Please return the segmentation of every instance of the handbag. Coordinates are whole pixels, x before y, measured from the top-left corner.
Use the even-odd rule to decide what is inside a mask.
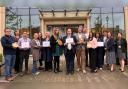
[[[59,38],[57,41],[60,46],[63,44],[61,40]]]

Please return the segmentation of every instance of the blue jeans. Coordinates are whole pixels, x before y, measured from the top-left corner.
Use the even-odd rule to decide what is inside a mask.
[[[37,67],[38,59],[36,62],[34,59],[33,64],[32,73],[36,73],[38,71]]]
[[[4,56],[5,58],[5,76],[8,77],[12,76],[12,71],[14,67],[15,63],[16,55],[6,55]]]

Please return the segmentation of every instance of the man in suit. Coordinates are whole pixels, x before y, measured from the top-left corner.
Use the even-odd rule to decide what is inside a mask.
[[[86,37],[84,33],[83,32],[83,27],[81,24],[78,28],[78,33],[75,35],[77,40],[77,45],[76,49],[77,63],[78,67],[77,71],[82,71],[84,73],[86,73],[85,67],[86,65],[85,61],[86,63],[85,56],[85,47],[87,38]]]

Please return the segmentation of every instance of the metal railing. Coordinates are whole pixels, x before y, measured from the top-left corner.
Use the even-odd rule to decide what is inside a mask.
[[[31,35],[31,29],[34,27],[39,27],[40,25],[40,19],[39,14],[40,16],[41,12],[45,12],[48,11],[54,14],[54,12],[59,11],[64,12],[66,16],[66,14],[67,12],[72,11],[76,11],[76,16],[79,12],[80,11],[87,11],[91,14],[90,23],[90,28],[94,29],[99,28],[99,30],[108,29],[108,30],[112,30],[113,33],[115,33],[119,31],[123,32],[124,34],[124,12],[123,7],[119,8],[119,9],[115,7],[114,9],[114,7],[108,8],[97,7],[91,8],[79,9],[79,8],[72,10],[55,10],[53,9],[49,10],[45,10],[42,8],[23,7],[22,8],[18,7],[14,8],[15,7],[7,7],[6,12],[6,27],[10,26],[14,30],[24,28],[28,28]],[[99,24],[101,25],[96,25]],[[99,26],[101,27],[96,27]]]

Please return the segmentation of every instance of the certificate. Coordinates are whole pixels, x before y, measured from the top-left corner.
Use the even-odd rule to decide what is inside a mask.
[[[45,47],[50,47],[50,41],[43,41],[42,46]]]
[[[66,41],[66,43],[73,43],[74,42],[73,38],[67,38]]]
[[[88,42],[87,44],[87,48],[91,48],[92,47],[91,42]]]
[[[104,46],[104,42],[98,42],[98,46],[100,47]]]
[[[12,43],[13,48],[17,48],[18,47],[18,43],[16,42],[14,43]]]
[[[30,43],[28,42],[22,42],[21,44],[21,48],[30,48]]]

